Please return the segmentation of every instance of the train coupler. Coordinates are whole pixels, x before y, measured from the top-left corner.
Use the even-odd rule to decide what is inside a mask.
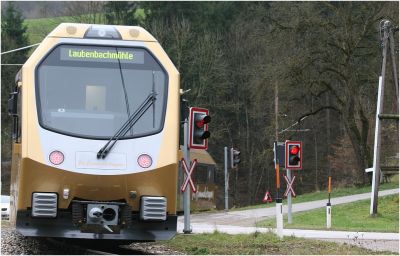
[[[120,229],[130,226],[132,222],[132,214],[131,207],[127,203],[121,202],[112,202],[92,201],[88,201],[72,200],[72,221],[74,225],[80,227],[82,232],[109,233],[119,232]]]

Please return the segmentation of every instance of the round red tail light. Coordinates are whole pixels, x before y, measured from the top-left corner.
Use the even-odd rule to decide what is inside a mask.
[[[49,159],[52,164],[57,165],[61,165],[59,164],[63,163],[64,159],[64,154],[60,151],[56,151],[58,150],[51,152],[49,156]]]
[[[152,164],[152,159],[149,155],[145,154],[141,154],[138,158],[137,163],[138,161],[139,166],[143,168],[149,168]]]

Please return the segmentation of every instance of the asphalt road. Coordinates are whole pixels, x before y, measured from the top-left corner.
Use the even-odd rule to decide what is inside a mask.
[[[269,208],[250,209],[250,210],[209,213],[192,214],[190,218],[192,233],[211,233],[216,230],[231,234],[247,234],[257,232],[276,232],[275,229],[257,228],[256,223],[262,220],[275,217],[275,207],[267,207]],[[302,230],[284,229],[284,235],[288,236],[293,235],[299,237],[327,240],[343,243],[344,242],[376,250],[387,250],[399,253],[399,233],[359,232],[333,231]],[[293,204],[292,207],[292,212],[300,212],[325,207],[327,200],[322,200]],[[331,199],[332,206],[361,200],[370,199],[371,193],[360,194],[334,198]],[[399,189],[391,189],[378,192],[380,196],[395,194],[399,194]],[[184,225],[184,219],[181,215],[178,219],[178,232],[182,232]],[[284,213],[287,213],[286,204],[283,209]]]

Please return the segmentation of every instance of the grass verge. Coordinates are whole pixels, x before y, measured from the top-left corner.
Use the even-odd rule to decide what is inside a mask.
[[[374,217],[370,217],[370,200],[366,200],[340,205],[332,206],[332,230],[383,232],[399,232],[399,195],[392,195],[390,196],[380,197],[378,201],[378,215]],[[287,215],[284,216],[284,227],[288,228],[311,229],[326,230],[326,209],[324,208],[304,212],[292,213],[293,223],[291,224],[287,224]],[[256,223],[258,227],[276,227],[275,218]]]
[[[317,255],[352,255],[356,254],[360,255],[373,254],[393,254],[390,252],[377,252],[357,247],[344,244],[342,245],[331,242],[329,242],[291,237],[286,237],[281,240],[275,235],[270,233],[256,233],[248,235],[230,235],[216,232],[212,234],[204,234],[178,235],[170,241],[158,242],[174,250],[182,252],[186,254],[199,255],[207,255],[211,254],[216,255],[263,255],[267,254],[280,255],[308,255],[312,254]]]

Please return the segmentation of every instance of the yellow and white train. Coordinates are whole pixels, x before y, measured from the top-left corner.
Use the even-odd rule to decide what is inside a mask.
[[[171,238],[176,234],[177,218],[176,213],[178,172],[180,90],[179,82],[180,74],[155,38],[142,28],[138,27],[63,23],[53,30],[37,48],[23,66],[16,79],[17,86],[9,101],[9,110],[14,118],[14,128],[11,188],[11,221],[24,236],[59,237],[69,238],[140,240],[162,240]]]

